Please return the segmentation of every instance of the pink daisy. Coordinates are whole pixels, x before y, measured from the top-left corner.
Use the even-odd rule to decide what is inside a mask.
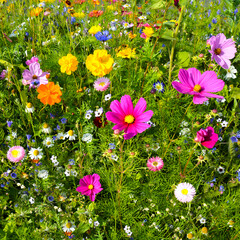
[[[148,170],[155,171],[153,172],[161,170],[163,168],[164,164],[163,160],[159,157],[153,157],[149,159],[147,163],[147,167],[150,169]]]
[[[185,203],[187,202],[191,202],[193,199],[196,193],[196,191],[194,187],[189,183],[183,182],[185,183],[182,183],[178,184],[174,192],[175,197],[181,202]]]
[[[91,201],[95,201],[95,197],[97,193],[101,192],[103,189],[102,187],[101,189],[100,176],[97,174],[92,174],[94,175],[89,175],[85,176],[81,179],[80,180],[79,184],[80,186],[76,188],[76,191],[80,192],[83,195],[89,196]]]
[[[197,136],[194,140],[197,142],[198,142],[202,143],[200,144],[210,149],[214,147],[214,146],[218,140],[218,134],[216,133],[214,133],[214,129],[212,127],[208,126],[206,129],[201,129],[201,130],[197,132]]]
[[[110,108],[112,111],[111,113],[110,111],[106,113],[107,120],[112,122],[116,124],[112,129],[114,130],[119,129],[120,131],[124,130],[125,133],[124,138],[126,140],[131,138],[140,133],[144,132],[147,129],[151,127],[152,126],[146,123],[147,122],[151,119],[151,118],[153,114],[153,111],[151,110],[144,112],[146,110],[147,104],[144,98],[140,98],[134,109],[133,104],[131,98],[129,95],[123,95],[120,102],[117,100],[115,100],[111,103]]]
[[[206,97],[214,98],[218,98],[222,99],[225,97],[209,93],[210,92],[217,92],[222,90],[225,84],[223,80],[217,78],[217,74],[213,71],[207,71],[202,74],[201,73],[198,69],[194,68],[189,68],[188,70],[182,69],[179,70],[178,79],[179,77],[180,82],[174,81],[172,82],[172,86],[180,93],[193,95],[193,103],[196,104],[201,104],[209,99]]]
[[[102,77],[103,78],[98,78],[94,83],[94,88],[98,91],[103,91],[107,90],[110,85],[110,80],[108,78]]]
[[[25,155],[25,151],[23,147],[19,146],[16,146],[12,147],[8,150],[7,155],[8,160],[10,160],[12,162],[17,162],[21,161],[24,157]]]
[[[237,51],[236,49],[235,42],[230,38],[231,39],[226,39],[226,36],[222,33],[220,33],[216,36],[212,36],[209,40],[208,38],[207,43],[211,45],[211,50],[208,51],[212,54],[212,56],[211,60],[215,59],[215,60],[222,68],[227,69],[230,67],[231,63],[230,59],[234,58]]]

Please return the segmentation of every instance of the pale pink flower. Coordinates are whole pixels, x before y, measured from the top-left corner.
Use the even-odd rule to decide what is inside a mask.
[[[12,147],[8,150],[7,155],[8,160],[10,160],[12,162],[17,162],[21,161],[24,157],[25,155],[25,151],[23,147],[19,146],[16,146]]]
[[[153,157],[149,159],[147,163],[147,167],[150,169],[148,170],[155,171],[153,172],[161,170],[163,168],[164,164],[163,160],[159,157]]]
[[[94,88],[98,91],[103,91],[107,90],[110,85],[111,82],[110,81],[108,78],[102,77],[103,78],[98,78],[94,83]]]
[[[181,202],[185,203],[187,202],[191,202],[193,199],[196,193],[196,191],[194,187],[189,183],[183,182],[185,183],[182,183],[178,184],[174,192],[175,197]]]

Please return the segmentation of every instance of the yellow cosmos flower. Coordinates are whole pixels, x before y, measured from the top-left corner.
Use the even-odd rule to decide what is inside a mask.
[[[34,8],[30,11],[30,15],[31,17],[36,16],[36,17],[39,16],[39,15],[42,11],[43,9],[39,7],[35,8]]]
[[[154,31],[152,27],[145,27],[145,30],[144,28],[143,32],[146,36],[146,43],[152,35],[153,35]]]
[[[77,70],[77,68],[78,62],[76,57],[71,54],[67,54],[67,56],[62,57],[58,62],[60,66],[61,64],[61,71],[62,73],[66,72],[67,75],[71,75],[71,73]]]
[[[94,36],[97,32],[101,31],[102,27],[101,29],[101,26],[97,25],[98,26],[92,26],[89,30],[89,34],[94,34]]]
[[[106,50],[95,50],[94,53],[89,55],[86,60],[86,66],[88,70],[90,70],[93,75],[96,76],[102,77],[111,72],[114,61],[110,54],[108,54]]]
[[[136,55],[135,50],[135,49],[136,48],[132,49],[127,46],[124,48],[120,47],[117,51],[118,51],[117,56],[117,57],[126,58],[130,58],[128,59],[132,58],[135,58],[135,53]]]

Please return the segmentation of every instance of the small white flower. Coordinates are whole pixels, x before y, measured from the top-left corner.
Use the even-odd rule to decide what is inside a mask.
[[[42,132],[45,133],[51,133],[51,129],[47,123],[44,123],[43,125]]]
[[[82,140],[83,142],[90,143],[92,140],[92,134],[88,133],[87,133],[83,135]]]
[[[237,72],[237,70],[236,69],[233,65],[228,68],[230,69],[227,69],[227,73],[225,77],[227,80],[232,79],[230,78],[234,79],[236,78],[235,72],[236,74]]]
[[[50,137],[47,137],[43,142],[44,145],[49,148],[50,147],[54,146],[53,141],[54,140]]]
[[[101,116],[103,112],[103,108],[99,108],[96,112],[95,110],[95,117],[100,117]]]
[[[106,96],[105,94],[105,101],[109,101],[111,98],[111,94],[107,94]]]
[[[46,170],[40,170],[38,173],[38,177],[44,179],[48,178],[48,171]]]
[[[145,16],[141,16],[137,18],[140,20],[144,20],[148,18]]]
[[[221,123],[222,127],[227,127],[228,123],[229,122],[224,121]]]
[[[130,4],[126,4],[121,7],[125,8],[130,8],[132,6]]]
[[[29,155],[31,159],[41,159],[43,155],[42,150],[41,148],[31,148],[30,152],[29,150]]]
[[[69,170],[65,170],[65,172],[64,172],[66,176],[70,176],[70,171]]]
[[[51,158],[52,161],[56,161],[57,160],[57,156],[52,155]]]
[[[222,120],[223,119],[219,118],[218,117],[217,122],[222,122]]]
[[[32,104],[31,103],[27,103],[25,110],[25,112],[29,113],[33,113],[34,112],[34,108]]]
[[[206,218],[202,218],[199,220],[201,224],[205,224],[206,222]]]
[[[225,168],[221,167],[220,165],[217,170],[219,173],[219,174],[223,174],[225,172]]]
[[[90,119],[92,116],[91,114],[87,113],[86,112],[85,117],[86,119]]]
[[[12,132],[12,136],[13,138],[17,138],[17,132]]]
[[[65,136],[64,133],[61,132],[57,134],[57,139],[64,140]]]
[[[95,221],[94,224],[94,226],[99,226],[99,222],[97,221]]]
[[[224,138],[220,137],[219,136],[218,141],[222,141],[223,139]]]
[[[66,133],[65,134],[64,140],[66,138],[68,138],[71,142],[73,139],[74,141],[77,136],[74,132],[73,130],[70,130]]]
[[[92,224],[92,219],[90,218],[89,220],[89,224]]]
[[[34,204],[35,201],[34,198],[31,197],[29,200],[30,203],[33,204]]]
[[[118,160],[118,156],[114,154],[112,154],[111,157],[114,161],[117,161]]]

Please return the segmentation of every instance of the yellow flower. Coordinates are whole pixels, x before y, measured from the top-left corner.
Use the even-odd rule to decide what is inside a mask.
[[[106,50],[95,50],[94,53],[89,55],[86,60],[86,66],[88,70],[90,70],[93,75],[96,76],[102,77],[111,72],[114,61],[110,54],[108,54]]]
[[[37,8],[33,8],[30,12],[30,16],[32,17],[35,16],[39,16],[39,15],[42,11],[43,9],[38,7]]]
[[[10,12],[14,10],[14,4],[9,4],[8,8],[7,6],[7,11]]]
[[[76,12],[78,13],[74,13],[73,16],[79,18],[84,18],[85,17],[85,13],[81,12],[81,13]]]
[[[107,5],[107,10],[111,11],[116,9],[115,6],[111,5],[109,5],[108,7]]]
[[[154,31],[152,27],[145,27],[145,30],[144,28],[143,32],[146,36],[146,43],[152,35],[153,35]]]
[[[67,56],[62,57],[58,62],[60,66],[61,64],[61,71],[62,73],[66,72],[67,75],[71,75],[71,73],[77,70],[77,68],[78,62],[76,57],[71,54],[67,54]]]
[[[135,58],[135,53],[136,55],[135,51],[135,47],[134,49],[132,49],[127,46],[124,48],[121,47],[115,51],[119,51],[117,53],[117,57],[126,58]]]
[[[193,239],[193,234],[192,233],[188,233],[187,235],[187,239]]]
[[[0,3],[4,4],[2,3],[7,2],[7,0],[0,0]]]
[[[102,27],[101,29],[101,26],[97,25],[98,26],[92,26],[89,30],[89,34],[94,34],[94,36],[97,32],[101,31]]]
[[[208,231],[207,227],[203,227],[201,230],[202,234],[203,234],[207,235]]]
[[[137,35],[138,34],[134,34],[131,32],[129,32],[128,36],[130,39],[134,39]]]

